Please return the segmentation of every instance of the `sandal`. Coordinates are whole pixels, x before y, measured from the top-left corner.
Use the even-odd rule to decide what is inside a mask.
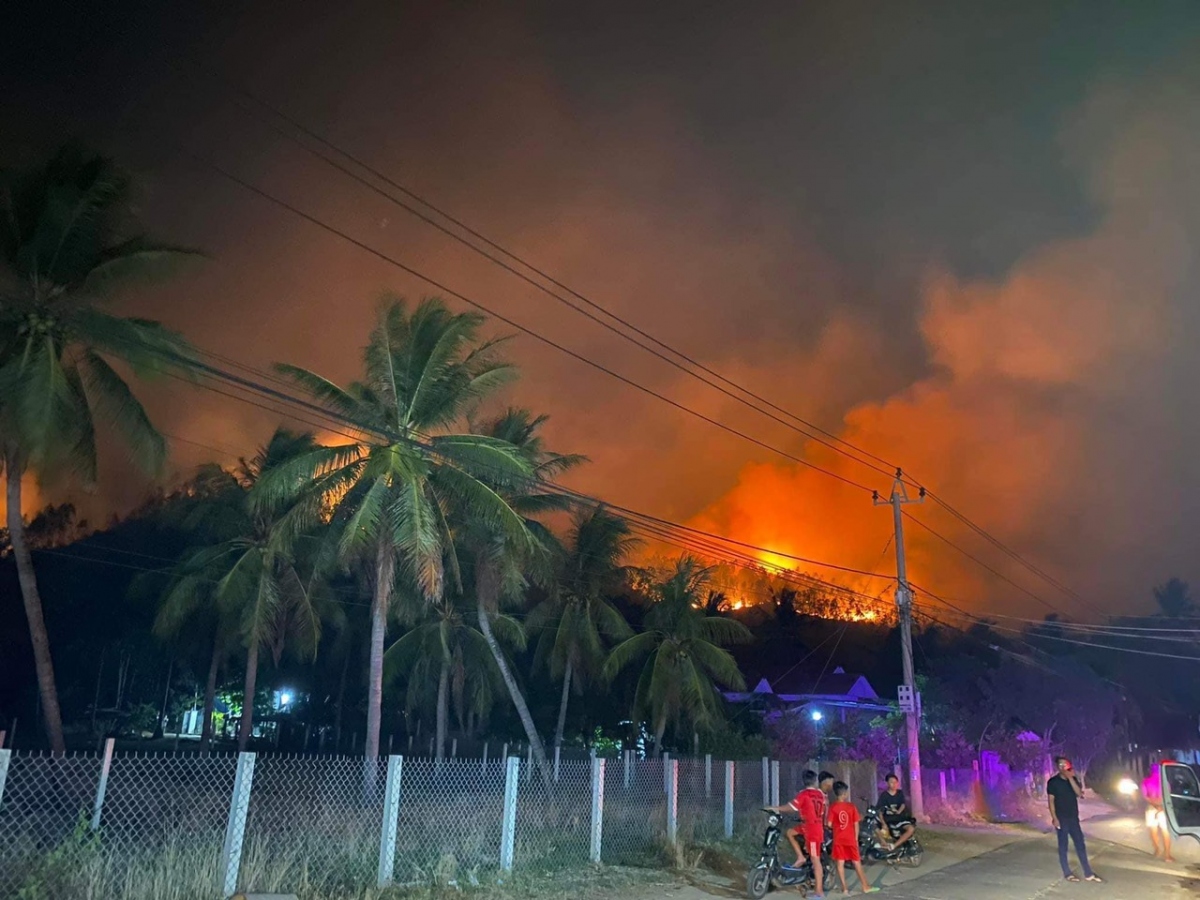
[[[1095,874],[1086,877],[1086,881],[1094,883],[1104,883],[1103,879]]]
[[[1065,876],[1065,880],[1069,882],[1080,883],[1080,878],[1073,874],[1069,874],[1071,875]]]

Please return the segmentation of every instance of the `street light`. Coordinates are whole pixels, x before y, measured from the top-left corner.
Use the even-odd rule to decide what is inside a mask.
[[[285,691],[280,694],[280,700],[281,706],[285,707],[289,705],[292,699],[291,693]]]
[[[814,722],[819,722],[823,719],[823,715],[820,710],[813,709],[811,713],[811,717]]]

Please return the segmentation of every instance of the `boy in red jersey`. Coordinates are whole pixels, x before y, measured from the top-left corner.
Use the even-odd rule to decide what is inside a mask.
[[[814,898],[823,898],[823,870],[821,862],[821,847],[824,841],[824,831],[827,818],[827,799],[818,786],[818,774],[811,770],[806,770],[803,775],[804,787],[787,806],[773,807],[774,811],[781,813],[796,812],[801,820],[798,826],[788,829],[785,833],[797,857],[795,868],[801,867],[804,863],[806,854],[812,862],[815,889]],[[803,836],[803,850],[798,840],[796,836]]]
[[[836,862],[838,878],[844,894],[849,894],[845,874],[845,865],[848,861],[853,864],[864,893],[873,893],[879,891],[877,887],[869,886],[862,866],[858,842],[860,816],[854,804],[848,801],[848,784],[838,780],[833,786],[834,802],[830,808],[830,819],[833,835],[832,857]]]

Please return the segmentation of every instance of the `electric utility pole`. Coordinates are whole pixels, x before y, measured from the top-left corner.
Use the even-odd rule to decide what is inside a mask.
[[[894,525],[894,540],[897,568],[897,584],[895,596],[898,609],[901,635],[904,686],[901,690],[901,704],[906,713],[906,735],[909,797],[913,817],[920,818],[923,814],[923,802],[919,745],[920,710],[915,684],[912,643],[912,592],[908,584],[903,533],[903,504],[924,502],[925,489],[921,488],[918,497],[912,498],[908,494],[901,470],[897,469],[890,498],[881,500],[877,491],[872,493],[875,505],[890,505],[893,511]]]

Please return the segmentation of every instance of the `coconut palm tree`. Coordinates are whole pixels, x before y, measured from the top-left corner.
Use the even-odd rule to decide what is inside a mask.
[[[193,253],[126,235],[130,180],[108,160],[68,147],[38,168],[0,173],[0,460],[7,481],[7,522],[32,644],[46,735],[55,754],[65,750],[51,649],[21,512],[23,476],[30,473],[43,482],[72,476],[90,485],[97,475],[97,429],[108,429],[125,444],[134,462],[150,475],[158,472],[166,456],[165,442],[111,361],[121,361],[139,375],[151,374],[186,357],[187,347],[179,337],[156,323],[113,315],[103,305],[117,288],[135,278],[160,273],[167,265]]]
[[[644,660],[635,695],[635,715],[647,715],[654,729],[656,745],[660,752],[667,727],[688,722],[694,730],[713,726],[722,717],[717,686],[744,690],[744,680],[731,654],[724,647],[731,644],[749,642],[753,637],[746,627],[731,619],[707,615],[703,608],[705,591],[714,571],[691,556],[683,556],[668,577],[655,586],[652,606],[645,616],[644,631],[613,648],[603,671],[610,680],[636,662]]]
[[[562,689],[554,745],[562,747],[569,698],[573,685],[577,690],[600,676],[607,653],[607,645],[629,638],[634,634],[623,616],[606,596],[619,582],[624,571],[622,560],[640,543],[631,534],[628,523],[599,506],[582,508],[575,515],[565,552],[548,598],[532,611],[529,626],[540,631],[538,660],[546,663],[553,678],[562,680]]]
[[[521,688],[494,633],[493,626],[506,604],[523,603],[529,579],[550,583],[554,574],[553,560],[561,548],[548,529],[537,518],[540,514],[568,509],[571,501],[563,494],[550,488],[553,477],[585,461],[583,456],[554,453],[546,449],[540,431],[548,418],[520,409],[510,409],[481,429],[489,437],[517,450],[528,466],[528,476],[521,479],[512,479],[496,488],[524,522],[523,535],[516,538],[487,521],[460,516],[460,543],[471,550],[478,624],[516,709],[545,782],[551,782],[545,750]]]
[[[385,679],[407,678],[406,710],[410,713],[418,707],[434,706],[436,726],[435,737],[436,759],[444,759],[450,711],[452,707],[461,730],[466,726],[469,712],[484,717],[493,707],[497,693],[504,690],[503,681],[485,639],[473,622],[467,598],[461,595],[449,596],[434,604],[427,603],[414,591],[405,593],[400,605],[400,618],[411,625],[410,630],[385,652]],[[501,615],[493,623],[496,635],[507,647],[519,651],[525,648],[525,631],[516,619]]]
[[[402,300],[386,298],[363,353],[363,380],[343,388],[314,373],[290,365],[277,368],[345,423],[349,442],[317,449],[270,473],[258,483],[256,502],[264,508],[290,503],[297,497],[318,497],[332,511],[339,559],[370,562],[372,602],[365,755],[371,759],[379,753],[385,635],[394,600],[398,566],[428,601],[437,603],[444,595],[447,569],[456,590],[460,576],[447,511],[452,507],[475,522],[485,523],[517,546],[531,541],[524,520],[513,510],[499,488],[529,478],[529,465],[510,443],[484,435],[450,432],[480,401],[516,376],[515,368],[498,358],[498,342],[479,340],[482,316],[451,312],[440,299],[426,299],[410,312]],[[303,532],[310,524],[311,507],[297,507],[285,532]]]
[[[278,516],[251,506],[248,496],[263,476],[299,455],[311,453],[317,445],[311,434],[295,434],[280,428],[257,454],[228,472],[216,466],[205,467],[196,482],[203,484],[207,501],[196,505],[184,527],[206,537],[201,546],[186,554],[174,571],[172,584],[163,600],[157,624],[160,630],[170,634],[200,611],[215,620],[214,655],[231,644],[242,644],[246,653],[243,706],[238,733],[239,749],[244,750],[253,731],[253,710],[261,648],[267,648],[277,664],[286,648],[305,658],[314,655],[319,643],[323,617],[340,615],[341,610],[328,598],[315,555],[320,546],[314,542],[289,541],[285,547],[277,538]]]

